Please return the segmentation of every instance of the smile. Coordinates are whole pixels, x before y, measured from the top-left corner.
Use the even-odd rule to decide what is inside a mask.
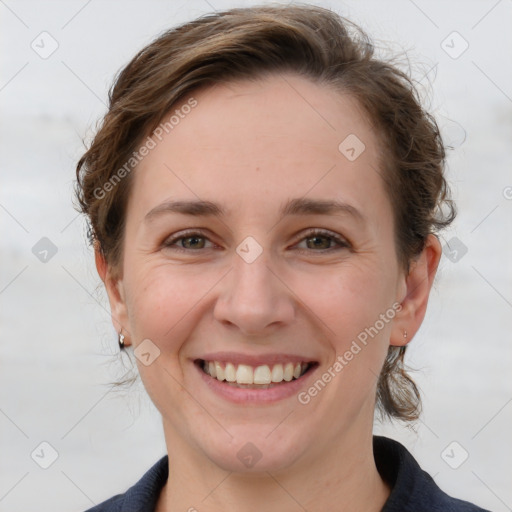
[[[319,366],[318,362],[305,360],[295,357],[293,362],[286,357],[275,356],[263,358],[267,360],[267,364],[258,357],[251,361],[251,357],[238,355],[230,357],[219,355],[219,360],[213,356],[206,359],[194,359],[193,363],[201,380],[214,395],[236,404],[241,405],[245,404],[262,405],[274,403],[289,398],[297,396],[299,392],[305,388]],[[235,362],[237,358],[242,361]]]
[[[281,363],[270,365],[261,365],[254,367],[246,364],[222,363],[218,361],[213,361],[199,360],[198,362],[203,372],[219,381],[224,381],[243,387],[256,389],[260,388],[265,389],[274,385],[298,379],[307,372],[311,365],[311,363],[304,362],[300,363],[294,363],[290,362],[282,364]]]

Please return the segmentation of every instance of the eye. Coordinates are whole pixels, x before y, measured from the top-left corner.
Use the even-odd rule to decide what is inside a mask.
[[[305,241],[307,249],[320,249],[313,252],[320,252],[344,249],[352,247],[349,242],[340,236],[330,231],[317,229],[311,229],[301,241]],[[333,241],[338,247],[331,247]],[[310,244],[309,241],[313,241]],[[299,249],[302,251],[305,249]]]
[[[335,233],[326,230],[316,229],[312,229],[302,238],[300,243],[306,242],[306,249],[300,248],[299,251],[312,252],[307,249],[311,249],[315,252],[328,252],[342,249],[351,248],[351,244],[346,240]],[[182,252],[195,251],[203,249],[212,249],[205,244],[210,240],[201,232],[192,230],[179,233],[170,237],[163,242],[162,247]],[[332,247],[333,242],[337,245]]]
[[[170,237],[163,242],[162,246],[166,248],[171,248],[172,250],[183,251],[190,251],[202,249],[210,247],[205,247],[205,242],[209,239],[199,231],[186,231]]]

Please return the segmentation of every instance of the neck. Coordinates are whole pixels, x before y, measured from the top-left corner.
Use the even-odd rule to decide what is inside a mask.
[[[363,510],[367,512],[380,512],[390,493],[390,488],[381,478],[375,466],[372,444],[372,430],[363,434],[356,432],[354,436],[348,435],[342,443],[334,449],[330,446],[286,470],[255,473],[236,473],[223,470],[206,458],[192,452],[188,445],[179,442],[175,436],[166,436],[169,458],[169,478],[161,493],[156,512],[194,511],[211,512],[260,511],[263,505],[267,512],[290,512],[302,509],[314,512],[334,509],[340,512],[353,512]]]

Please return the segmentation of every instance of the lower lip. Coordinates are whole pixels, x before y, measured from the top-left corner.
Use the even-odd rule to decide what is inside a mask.
[[[239,404],[256,403],[270,403],[279,401],[299,393],[309,379],[315,372],[317,366],[312,367],[303,375],[297,379],[291,381],[278,384],[270,388],[255,389],[247,388],[240,388],[227,384],[226,381],[220,381],[206,374],[197,364],[193,363],[193,365],[199,373],[204,383],[214,392],[231,402]]]

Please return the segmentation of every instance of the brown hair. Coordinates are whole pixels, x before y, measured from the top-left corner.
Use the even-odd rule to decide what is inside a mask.
[[[78,162],[76,192],[80,210],[89,218],[88,234],[90,242],[96,244],[115,274],[121,272],[125,214],[133,175],[128,171],[135,166],[132,156],[145,137],[153,132],[173,106],[196,88],[237,79],[256,79],[272,73],[292,72],[356,98],[365,110],[380,140],[383,152],[380,172],[393,207],[397,258],[406,272],[412,259],[424,249],[427,236],[450,224],[456,215],[443,174],[445,151],[435,119],[422,108],[420,98],[411,78],[396,66],[374,56],[374,47],[366,34],[356,25],[327,9],[308,5],[295,6],[262,6],[234,9],[204,16],[164,33],[139,52],[118,75],[109,94],[109,109],[89,148]],[[381,415],[406,420],[418,419],[421,404],[419,390],[404,368],[405,347],[391,346],[378,381],[377,404]],[[126,169],[120,180],[120,168]]]

